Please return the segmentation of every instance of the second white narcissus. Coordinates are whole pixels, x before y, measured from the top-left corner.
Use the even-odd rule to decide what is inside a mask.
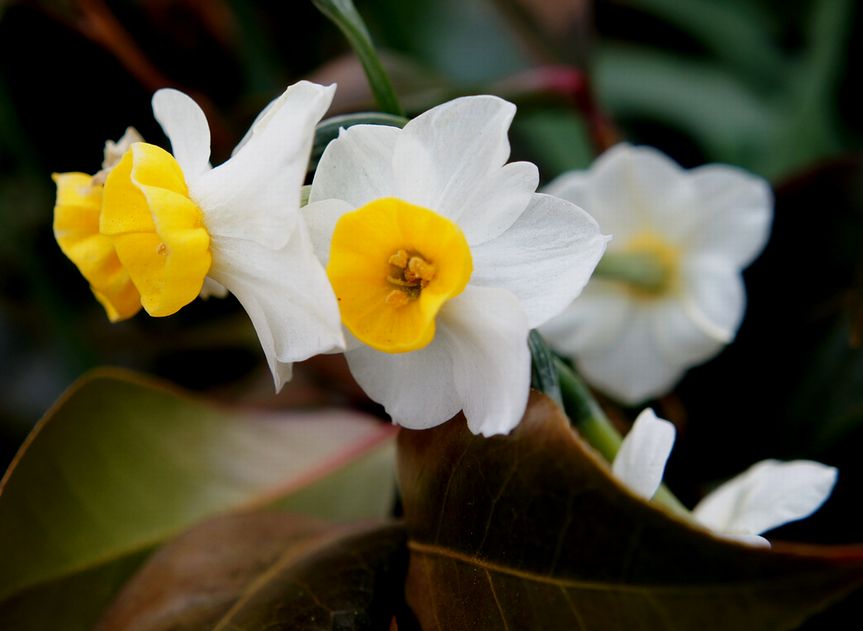
[[[507,433],[522,419],[531,380],[527,332],[557,314],[580,293],[606,246],[595,220],[572,203],[535,192],[539,180],[535,165],[524,162],[506,163],[510,152],[506,133],[515,113],[515,106],[494,96],[456,98],[417,117],[402,128],[361,125],[344,130],[325,150],[316,172],[305,213],[317,252],[326,265],[348,334],[347,360],[353,375],[371,398],[383,404],[395,422],[417,430],[438,425],[463,410],[471,431],[486,435]]]
[[[304,181],[316,125],[329,106],[335,88],[302,81],[290,87],[263,112],[231,159],[213,169],[210,165],[210,132],[204,112],[189,96],[172,89],[159,90],[153,97],[153,112],[171,142],[173,155],[155,145],[132,141],[119,159],[110,160],[106,170],[93,178],[83,173],[57,174],[58,196],[55,211],[55,235],[64,252],[79,267],[112,320],[128,319],[143,307],[151,316],[171,315],[200,295],[231,291],[245,308],[257,332],[278,389],[290,377],[292,363],[323,352],[344,348],[338,309],[323,267],[315,256],[300,211],[300,191]]]
[[[597,271],[580,297],[562,314],[541,329],[552,348],[574,359],[582,375],[593,385],[629,406],[668,392],[688,368],[712,357],[734,338],[745,311],[745,290],[740,273],[758,254],[767,242],[772,216],[772,193],[766,181],[735,167],[712,164],[686,171],[656,149],[621,144],[604,153],[588,171],[566,173],[552,182],[544,191],[583,206],[613,238]]]
[[[721,536],[753,545],[769,546],[769,542],[759,534],[790,522],[805,518],[817,510],[830,495],[835,484],[838,472],[835,468],[817,462],[802,460],[783,462],[775,460],[763,460],[741,474],[721,485],[703,499],[693,510],[695,520]],[[666,463],[675,439],[675,429],[671,423],[656,416],[652,410],[646,409],[638,417],[623,442],[612,466],[613,473],[637,494],[646,499],[652,498],[661,483]]]

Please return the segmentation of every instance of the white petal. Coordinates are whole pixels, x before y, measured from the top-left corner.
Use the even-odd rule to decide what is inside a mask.
[[[301,209],[301,213],[306,223],[315,253],[324,266],[327,265],[330,249],[330,245],[335,226],[342,215],[354,209],[350,204],[339,199],[329,199],[311,203]]]
[[[696,200],[694,187],[686,176],[686,172],[661,152],[649,147],[635,147],[623,144],[614,147],[601,156],[591,169],[590,189],[592,206],[585,206],[596,218],[603,230],[610,230],[616,241],[613,247],[625,247],[628,236],[647,231],[657,234],[672,242],[679,242],[689,234],[694,220],[692,207]]]
[[[597,222],[602,232],[613,236],[616,243],[612,242],[610,249],[628,240],[638,228],[629,213],[625,211],[627,207],[625,203],[608,204],[602,197],[598,202],[593,192],[591,171],[585,170],[577,170],[564,173],[553,180],[542,189],[543,193],[564,199],[586,210]],[[625,209],[620,213],[619,208]]]
[[[331,199],[345,200],[354,208],[358,208],[373,200],[394,195],[396,193],[392,167],[394,147],[401,130],[395,127],[379,125],[357,125],[340,131],[339,137],[329,143],[320,160],[315,173],[309,198],[310,202]]]
[[[666,393],[673,387],[685,371],[685,367],[669,362],[659,350],[654,333],[653,317],[649,308],[643,306],[633,312],[622,330],[619,338],[604,348],[597,347],[590,352],[576,355],[575,359],[578,370],[587,381],[624,404],[634,405]]]
[[[476,186],[462,204],[462,210],[458,223],[470,245],[479,245],[499,236],[513,224],[529,205],[535,193],[539,179],[537,167],[530,162],[513,162],[505,165],[476,182]]]
[[[690,177],[698,194],[697,212],[700,216],[698,225],[687,245],[692,251],[720,255],[731,265],[742,268],[749,264],[762,250],[768,239],[773,212],[773,196],[769,184],[764,180],[737,168],[723,165],[708,165],[691,170]]]
[[[723,335],[719,336],[715,326],[711,323],[706,325],[703,316],[690,317],[692,313],[700,314],[700,311],[695,311],[683,297],[675,296],[656,303],[651,316],[657,349],[669,364],[684,367],[689,367],[703,362],[719,353],[725,346],[728,338]]]
[[[227,289],[208,275],[204,280],[204,282],[199,297],[205,300],[211,298],[209,297],[223,298],[227,297],[228,293]]]
[[[515,106],[492,95],[457,98],[425,112],[407,124],[397,139],[393,160],[397,197],[432,210],[458,223],[462,228],[470,244],[476,245],[505,231],[525,208],[538,183],[538,176],[535,166],[525,163],[510,164],[503,173],[499,173],[510,153],[507,131],[515,113]]]
[[[257,123],[248,142],[227,162],[205,173],[190,185],[191,196],[204,212],[206,226],[211,235],[253,240],[269,248],[280,248],[290,239],[297,223],[301,189],[306,173],[316,124],[328,108],[335,86],[325,87],[303,81],[291,86]]]
[[[470,283],[481,286],[505,288],[517,296],[527,316],[530,328],[535,328],[559,313],[580,294],[605,250],[607,238],[601,235],[595,221],[581,209],[563,200],[546,195],[534,194],[527,209],[509,229],[500,236],[473,249],[474,272]]]
[[[448,349],[451,358],[455,388],[470,429],[476,434],[487,436],[509,433],[524,416],[530,384],[530,355],[527,343],[529,329],[526,317],[514,295],[505,290],[469,285],[462,294],[445,304],[438,319],[438,336]]]
[[[746,545],[762,548],[770,548],[771,546],[770,542],[764,537],[757,535],[734,534],[713,532],[713,534],[725,539]]]
[[[450,419],[460,411],[461,405],[455,393],[451,360],[447,348],[436,338],[431,344],[417,351],[397,354],[384,353],[364,345],[345,353],[352,375],[370,398],[382,404],[395,423],[413,429],[425,429],[436,426]]]
[[[633,314],[634,302],[629,294],[617,284],[599,279],[593,279],[578,298],[559,315],[542,326],[540,330],[554,349],[564,355],[572,357],[601,351],[620,337]]]
[[[177,90],[167,88],[158,90],[152,98],[152,108],[156,119],[171,142],[172,154],[180,165],[187,182],[192,182],[209,169],[210,149],[210,131],[204,112],[191,97]]]
[[[693,511],[695,518],[704,525],[719,532],[733,534],[759,534],[789,522],[807,517],[820,507],[831,493],[837,477],[837,469],[815,462],[802,460],[787,462],[766,460],[753,465],[750,469],[722,485],[702,500]]]
[[[291,363],[344,346],[337,303],[323,268],[314,256],[305,227],[300,223],[288,242],[278,249],[270,250],[253,241],[213,236],[211,246],[214,261],[209,275],[235,295],[249,315],[256,330],[274,377],[277,389],[283,384]]]
[[[689,318],[707,335],[714,338],[718,343],[727,343],[733,340],[740,325],[745,311],[746,301],[745,289],[740,273],[726,262],[715,257],[691,257],[683,261],[681,271],[683,288],[680,300]]]
[[[651,408],[641,412],[623,441],[612,465],[612,470],[616,477],[622,481],[638,495],[648,500],[652,498],[661,484],[666,464],[675,440],[676,432],[674,425],[666,420],[657,417]]]

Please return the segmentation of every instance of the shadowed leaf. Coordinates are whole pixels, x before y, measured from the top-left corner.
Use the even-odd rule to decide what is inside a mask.
[[[237,631],[354,630],[358,631],[387,629],[403,600],[407,555],[404,528],[400,523],[386,526],[352,527],[323,540],[320,545],[288,563],[280,563],[253,585],[233,609],[214,627],[214,631]]]
[[[324,537],[329,527],[325,522],[290,514],[258,512],[233,514],[217,517],[193,528],[158,550],[125,586],[96,627],[97,631],[147,631],[210,628],[233,606],[251,582],[278,562],[288,562]]]
[[[500,629],[648,629],[751,630],[789,629],[863,583],[863,551],[859,548],[832,548],[778,546],[766,551],[723,541],[639,500],[610,477],[608,467],[574,434],[559,409],[547,398],[534,392],[524,419],[510,436],[487,439],[470,434],[463,422],[451,422],[427,431],[402,431],[399,438],[399,472],[411,553],[406,599],[425,630]]]
[[[219,629],[243,630],[278,629],[385,628],[401,603],[407,560],[404,533],[400,526],[331,526],[295,515],[260,512],[219,517],[192,529],[158,551],[126,586],[95,629],[99,631],[185,631]]]
[[[65,630],[88,629],[113,595],[149,551],[202,519],[233,509],[272,505],[324,518],[345,520],[385,516],[392,506],[393,428],[366,417],[345,411],[274,414],[213,407],[125,373],[99,373],[79,382],[36,427],[0,485],[0,629],[54,629],[61,614]]]

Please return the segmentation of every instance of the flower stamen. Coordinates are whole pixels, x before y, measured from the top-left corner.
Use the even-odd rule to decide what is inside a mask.
[[[390,306],[398,308],[407,305],[409,301],[419,298],[421,292],[433,279],[435,275],[435,266],[427,261],[421,256],[417,254],[410,254],[404,249],[400,249],[388,258],[388,262],[392,267],[391,274],[387,276],[387,281],[396,288],[386,296],[385,303]]]

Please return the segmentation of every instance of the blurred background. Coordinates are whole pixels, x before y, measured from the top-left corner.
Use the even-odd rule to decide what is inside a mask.
[[[815,459],[840,467],[840,482],[830,503],[812,519],[786,527],[774,537],[832,543],[862,541],[863,527],[857,508],[863,484],[863,170],[863,123],[859,79],[863,11],[854,0],[789,0],[781,4],[763,0],[356,0],[406,107],[413,115],[456,95],[495,92],[520,106],[512,131],[513,158],[536,161],[545,181],[568,169],[587,167],[597,153],[619,139],[656,146],[688,168],[711,161],[735,164],[770,179],[776,195],[776,221],[767,251],[745,272],[750,306],[737,340],[713,361],[692,370],[673,394],[653,403],[658,413],[675,422],[682,433],[666,476],[672,488],[690,505],[716,482],[766,457]],[[119,138],[131,124],[150,142],[166,145],[150,109],[150,96],[159,87],[172,86],[188,92],[206,109],[213,131],[213,163],[225,160],[258,111],[289,84],[302,78],[340,85],[331,113],[376,109],[361,71],[340,33],[308,1],[246,0],[0,0],[0,461],[5,467],[35,422],[73,381],[95,366],[112,365],[139,370],[224,400],[270,405],[340,404],[376,411],[351,382],[340,357],[319,358],[297,368],[295,379],[277,398],[252,326],[234,299],[198,301],[168,319],[141,316],[112,326],[75,268],[61,253],[52,235],[53,172],[99,170],[105,140]],[[635,413],[604,400],[623,428]]]

